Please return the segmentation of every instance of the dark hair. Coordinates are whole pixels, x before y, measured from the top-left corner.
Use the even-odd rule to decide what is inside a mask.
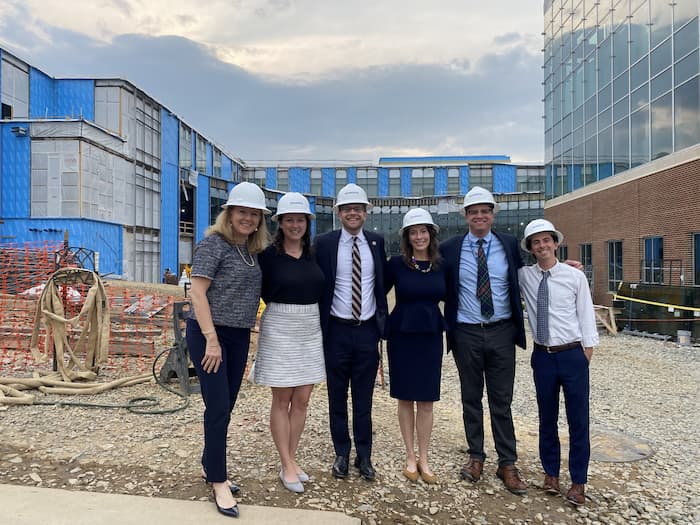
[[[433,268],[438,268],[442,259],[439,252],[439,243],[436,228],[429,224],[424,224],[428,230],[430,237],[430,242],[428,248],[428,254]],[[412,246],[409,240],[409,234],[411,226],[420,226],[418,225],[413,225],[403,229],[400,241],[400,250],[405,264],[413,269],[413,265],[411,259],[414,255]]]
[[[313,254],[313,248],[311,242],[311,219],[309,215],[305,214],[306,224],[306,230],[301,240],[302,244],[302,257],[310,258]],[[281,223],[285,215],[279,215],[277,218],[278,226],[273,236],[272,243],[275,246],[277,254],[284,254],[284,234],[281,227]]]
[[[549,231],[545,232],[536,232],[539,233],[549,233],[555,243],[559,243],[558,236],[554,231]],[[527,237],[525,242],[527,250],[530,251],[531,247],[531,237],[536,234],[533,234]]]

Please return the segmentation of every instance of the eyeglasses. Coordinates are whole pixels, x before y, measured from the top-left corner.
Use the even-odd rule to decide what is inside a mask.
[[[354,206],[350,205],[344,205],[340,207],[340,211],[343,213],[361,213],[365,211],[365,207],[363,206],[358,205]]]
[[[466,211],[467,215],[489,215],[493,213],[493,211],[491,208],[487,208],[479,209],[470,208]]]

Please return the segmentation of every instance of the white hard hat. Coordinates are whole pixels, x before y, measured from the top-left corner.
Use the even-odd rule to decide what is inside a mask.
[[[439,232],[439,226],[434,223],[431,214],[426,210],[422,208],[412,208],[403,216],[403,224],[399,231],[399,235],[402,235],[404,230],[414,225],[429,225],[433,227],[436,233]]]
[[[304,195],[296,192],[288,192],[281,197],[278,203],[277,212],[271,218],[275,223],[280,215],[291,213],[297,213],[309,215],[312,219],[316,217],[310,210],[310,206],[309,202]]]
[[[364,189],[354,183],[350,183],[341,188],[338,193],[336,202],[334,206],[334,210],[337,211],[340,206],[347,204],[365,204],[368,211],[372,206],[368,200],[367,195]]]
[[[494,214],[498,212],[500,208],[496,202],[491,192],[479,186],[474,186],[465,196],[463,206],[461,210],[462,215],[466,215],[466,209],[470,206],[477,204],[489,204],[493,205]]]
[[[527,224],[524,232],[524,236],[521,242],[521,248],[525,251],[529,251],[527,244],[527,239],[532,235],[543,232],[551,232],[555,234],[557,243],[561,244],[564,238],[563,234],[559,231],[555,229],[554,225],[549,221],[545,219],[535,219]]]
[[[262,210],[266,214],[272,213],[266,206],[264,194],[260,187],[255,184],[248,182],[241,182],[234,187],[230,192],[227,202],[221,207],[224,208],[234,206],[244,207]]]

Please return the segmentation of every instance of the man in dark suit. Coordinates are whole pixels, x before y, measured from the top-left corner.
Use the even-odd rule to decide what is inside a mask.
[[[383,237],[362,229],[367,216],[367,211],[371,206],[363,189],[355,184],[347,184],[338,193],[335,209],[343,228],[319,236],[315,243],[316,259],[326,278],[326,285],[319,304],[327,378],[330,428],[336,456],[332,469],[332,475],[343,480],[348,474],[351,443],[348,422],[348,386],[352,389],[353,430],[356,453],[355,465],[364,479],[372,481],[376,474],[370,459],[372,450],[372,427],[371,416],[372,400],[379,359],[378,346],[379,338],[383,336],[388,310],[384,286],[384,268],[386,257]]]
[[[514,236],[490,231],[498,208],[491,192],[475,186],[465,195],[463,209],[469,229],[467,234],[454,237],[442,243],[440,248],[447,281],[447,294],[445,304],[445,316],[447,324],[448,351],[452,351],[460,376],[463,418],[468,445],[469,460],[461,470],[461,477],[476,483],[481,477],[485,458],[483,412],[482,402],[484,382],[487,390],[491,424],[498,460],[497,475],[509,491],[515,494],[526,494],[527,485],[522,480],[515,465],[517,459],[515,435],[511,411],[515,373],[515,345],[525,348],[526,343],[517,271],[523,264],[517,240]]]

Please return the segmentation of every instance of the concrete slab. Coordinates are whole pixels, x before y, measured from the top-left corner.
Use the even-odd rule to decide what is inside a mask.
[[[74,491],[0,484],[0,522],[4,525],[93,525],[97,522],[101,525],[198,525],[206,523],[285,525],[325,525],[329,523],[340,525],[360,525],[361,521],[341,513],[309,510],[240,505],[241,514],[237,520],[221,515],[212,502],[193,501],[115,494]]]

